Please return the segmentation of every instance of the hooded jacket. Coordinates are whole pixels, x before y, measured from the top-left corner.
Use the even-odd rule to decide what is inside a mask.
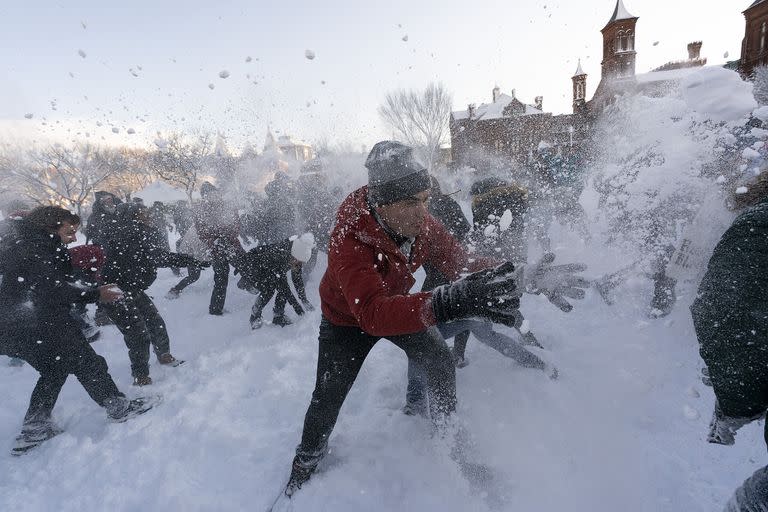
[[[348,196],[339,208],[329,244],[328,265],[320,284],[321,312],[333,324],[341,326],[355,326],[374,336],[390,336],[419,332],[437,323],[431,305],[431,292],[408,293],[416,281],[412,274],[425,263],[430,263],[452,281],[462,272],[472,272],[494,265],[490,259],[470,258],[464,248],[453,238],[442,224],[428,214],[422,232],[414,241],[409,258],[405,256],[392,238],[376,220],[368,204],[368,188],[364,186]]]
[[[15,232],[2,240],[1,247],[4,273],[0,285],[0,333],[5,345],[21,342],[40,328],[46,337],[67,331],[73,321],[69,313],[72,303],[89,303],[98,301],[99,293],[97,287],[83,284],[74,280],[69,252],[58,236],[22,220],[15,225]]]

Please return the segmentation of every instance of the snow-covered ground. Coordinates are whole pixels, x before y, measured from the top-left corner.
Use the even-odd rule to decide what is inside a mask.
[[[521,368],[472,339],[468,349],[469,366],[457,371],[460,419],[475,439],[474,459],[490,466],[496,473],[495,491],[505,495],[503,510],[595,512],[719,511],[738,484],[766,461],[760,423],[740,430],[735,447],[707,444],[706,435],[714,394],[699,381],[700,358],[687,307],[693,299],[690,287],[682,288],[672,314],[656,321],[647,317],[652,283],[639,274],[616,289],[616,304],[608,307],[593,290],[566,315],[538,296],[525,296],[521,308],[546,349],[540,353],[559,367],[560,379],[552,382],[543,373]],[[319,308],[285,329],[268,325],[253,333],[247,324],[252,298],[231,284],[224,317],[207,315],[213,273],[209,269],[174,302],[163,297],[176,279],[165,269],[150,290],[169,327],[173,353],[187,362],[179,368],[152,367],[153,387],[132,389],[127,351],[115,327],[106,327],[95,348],[106,357],[119,387],[129,394],[160,393],[165,399],[156,409],[124,424],[112,424],[73,379],[65,385],[54,415],[67,431],[19,459],[0,449],[0,511],[215,511],[266,510],[285,483],[315,379]],[[345,404],[330,443],[331,452],[312,479],[293,499],[294,511],[472,511],[488,509],[484,496],[473,493],[424,420],[402,414],[406,382],[406,359],[400,350],[383,340],[374,348]],[[616,202],[624,201],[638,215],[663,208],[665,200],[678,201],[674,192],[706,190],[716,179],[697,173],[705,151],[717,151],[717,126],[698,124],[680,116],[686,105],[676,105],[670,122],[670,100],[643,100],[629,110],[642,117],[644,130],[617,137],[615,152],[595,175],[619,186]],[[638,247],[604,245],[612,211],[600,212],[597,193],[589,186],[582,197],[594,237],[586,244],[557,224],[551,232],[559,262],[584,261],[592,278],[634,262]],[[0,366],[0,447],[11,448],[36,378],[34,369]],[[622,154],[638,154],[637,147],[654,157],[645,159],[655,168],[634,175],[622,167]],[[325,264],[322,258],[308,284],[309,297],[318,306],[317,286]],[[726,76],[718,94],[724,98],[741,86]],[[660,197],[644,192],[666,187]],[[657,120],[664,132],[647,125]],[[753,104],[733,108],[747,112]]]
[[[697,345],[687,310],[691,297],[683,297],[668,318],[651,321],[645,317],[650,282],[636,280],[617,290],[618,305],[608,306],[593,292],[569,314],[562,314],[540,297],[526,296],[523,309],[547,350],[542,353],[558,365],[561,379],[553,382],[537,371],[523,369],[471,339],[468,352],[471,365],[458,371],[459,414],[476,440],[476,458],[496,469],[508,510],[633,511],[717,511],[737,485],[764,461],[760,427],[753,425],[740,432],[735,448],[712,445],[704,441],[714,396],[699,382]],[[127,352],[115,327],[106,327],[95,348],[106,357],[119,387],[132,395],[148,392],[163,394],[161,406],[125,424],[110,424],[74,379],[66,384],[54,414],[67,432],[20,458],[0,452],[0,510],[30,511],[133,510],[264,510],[285,482],[314,381],[318,311],[285,328],[268,325],[252,333],[247,322],[251,297],[231,285],[224,317],[206,315],[213,275],[210,269],[175,302],[163,298],[175,278],[165,269],[150,291],[168,324],[174,354],[188,361],[179,368],[152,367],[153,387],[141,389],[132,388]],[[483,498],[472,494],[453,463],[442,453],[423,420],[403,415],[406,357],[395,346],[383,341],[373,350],[345,405],[331,442],[332,452],[319,471],[294,499],[295,510],[439,510],[450,511],[485,510]],[[37,374],[33,369],[0,366],[0,440],[10,449]],[[591,249],[576,242],[559,248],[570,259],[585,259]],[[316,302],[322,260],[310,281],[310,297]]]

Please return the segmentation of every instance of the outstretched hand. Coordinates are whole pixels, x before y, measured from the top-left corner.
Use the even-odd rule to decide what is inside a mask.
[[[553,304],[566,313],[571,311],[573,307],[567,299],[579,300],[585,298],[585,289],[591,287],[591,282],[582,276],[575,275],[586,270],[586,265],[579,263],[574,263],[559,265],[551,265],[555,258],[554,253],[545,253],[539,261],[532,265],[526,265],[518,269],[518,278],[521,289],[527,293],[542,294]]]

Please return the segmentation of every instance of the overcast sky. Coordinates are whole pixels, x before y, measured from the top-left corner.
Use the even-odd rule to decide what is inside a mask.
[[[548,1],[484,1],[462,2],[394,0],[373,2],[362,0],[290,1],[235,0],[222,2],[191,0],[67,1],[6,0],[0,3],[0,134],[6,140],[22,137],[86,138],[101,143],[139,145],[153,138],[156,130],[220,131],[236,149],[248,141],[261,150],[267,128],[312,142],[322,139],[368,146],[390,135],[375,111],[387,91],[399,88],[421,88],[431,81],[442,81],[453,95],[455,111],[471,103],[488,102],[495,83],[506,93],[515,88],[519,98],[531,104],[535,96],[543,95],[545,112],[571,112],[571,79],[579,58],[588,77],[589,98],[600,79],[601,31],[614,10],[616,0]],[[669,61],[687,58],[686,43],[703,39],[702,55],[713,65],[738,58],[744,31],[743,11],[752,1],[706,2],[691,0],[625,0],[626,9],[638,19],[636,41],[638,74]]]

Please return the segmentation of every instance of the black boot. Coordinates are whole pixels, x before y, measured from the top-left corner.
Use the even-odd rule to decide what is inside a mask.
[[[291,474],[285,490],[285,495],[289,497],[289,498],[308,481],[315,470],[317,466],[317,461],[310,463],[303,462],[297,454],[293,461]]]

